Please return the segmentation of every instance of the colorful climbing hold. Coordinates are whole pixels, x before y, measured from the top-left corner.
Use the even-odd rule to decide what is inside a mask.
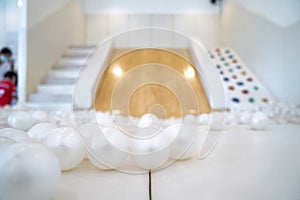
[[[258,86],[254,86],[253,89],[257,91],[258,89],[259,91],[259,87]]]
[[[235,90],[234,86],[229,86],[228,89],[233,91],[234,90]]]
[[[232,97],[232,102],[236,103],[240,103],[240,99],[236,97],[234,97],[233,99]]]
[[[242,82],[237,82],[238,87],[239,86],[243,86],[245,84]]]
[[[263,98],[262,101],[264,103],[268,103],[269,102],[268,98]]]
[[[247,78],[248,83],[249,82],[252,82],[253,80],[253,79],[249,77],[250,78]]]
[[[247,73],[246,71],[242,71],[241,73],[244,77]]]
[[[235,58],[232,62],[235,64],[238,62]]]
[[[229,78],[228,77],[224,77],[223,80],[227,82],[229,81]]]
[[[234,75],[233,74],[232,79],[237,79],[237,77],[238,76]]]
[[[248,94],[249,92],[249,91],[245,89],[246,90],[242,90],[242,94]]]
[[[249,103],[254,103],[255,101],[255,99],[251,97],[248,99]]]
[[[242,67],[239,65],[236,66],[237,69],[241,69]]]

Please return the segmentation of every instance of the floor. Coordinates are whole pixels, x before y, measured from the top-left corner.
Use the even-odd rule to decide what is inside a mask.
[[[152,174],[152,200],[164,200],[168,199],[177,200],[187,199],[192,200],[261,200],[300,200],[300,125],[273,125],[264,131],[254,131],[242,126],[227,128],[224,132],[214,151],[206,159],[202,160],[193,159],[186,161],[177,162],[168,168]],[[112,171],[104,171],[98,170],[86,161],[74,170],[63,174],[60,186],[53,200],[97,200],[102,199],[119,200],[148,200],[148,174],[129,174]]]

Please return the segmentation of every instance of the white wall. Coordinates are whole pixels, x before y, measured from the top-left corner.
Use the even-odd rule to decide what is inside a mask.
[[[18,52],[18,33],[20,25],[20,10],[22,9],[17,7],[17,1],[13,0],[0,0],[0,48],[4,47],[2,46],[7,46],[11,48],[14,53],[15,58],[17,58]]]
[[[138,28],[149,27],[157,27],[171,29],[180,32],[197,40],[202,42],[206,47],[210,48],[219,46],[219,16],[215,14],[194,14],[158,15],[154,15],[122,14],[99,14],[95,15],[86,15],[87,37],[87,43],[92,44],[97,44],[105,39],[122,32]],[[165,39],[171,39],[170,37]]]
[[[285,75],[283,79],[283,83],[284,85],[282,89],[283,90],[283,94],[286,95],[286,100],[290,101],[295,102],[298,104],[300,104],[300,68],[300,21],[298,21],[298,22],[294,24],[289,26],[283,30],[283,64],[282,68],[284,72]]]
[[[30,27],[42,21],[51,15],[59,10],[71,0],[49,0],[51,1],[45,0],[28,0],[28,27]]]
[[[238,0],[227,0],[221,18],[221,42],[222,46],[230,47],[236,51],[244,61],[267,87],[278,100],[285,101],[289,101],[295,103],[300,104],[300,91],[298,86],[300,82],[297,76],[300,74],[300,63],[298,60],[300,50],[299,35],[300,23],[295,23],[292,25],[285,24],[283,27],[281,23],[275,23],[274,20],[269,20],[269,18],[259,13],[250,11],[244,4],[240,4]],[[275,3],[271,1],[266,1],[264,7],[272,6]],[[280,12],[278,15],[282,16]]]
[[[149,1],[141,0],[81,0],[82,4],[84,8],[85,13],[89,15],[92,14],[114,14],[118,13],[118,14],[122,13],[131,14],[185,14],[189,13],[191,14],[195,13],[202,14],[212,14],[212,13],[216,14],[218,11],[215,5],[211,4],[209,0],[153,0]]]
[[[5,43],[6,26],[5,19],[5,1],[0,1],[0,28],[1,26],[0,33],[0,46],[3,46]]]
[[[91,44],[96,44],[113,35],[126,31],[138,28],[147,27],[158,27],[172,29],[183,33],[198,40],[203,42],[206,47],[215,47],[219,45],[219,38],[218,34],[219,30],[219,19],[218,17],[219,9],[217,5],[211,4],[209,0],[154,0],[150,1],[136,0],[96,0],[81,0],[87,20],[87,42]]]
[[[79,4],[73,1],[67,1],[69,2],[58,0],[53,1],[39,0],[28,0],[28,21],[29,27],[27,31],[27,63],[26,86],[26,94],[34,92],[36,87],[41,82],[42,78],[46,76],[48,72],[57,61],[69,45],[83,44],[85,41],[85,30],[84,15]],[[37,9],[42,9],[36,13],[35,13]]]
[[[300,20],[300,1],[298,0],[275,0],[277,1],[271,0],[237,0],[245,9],[258,15],[280,26],[288,26]]]

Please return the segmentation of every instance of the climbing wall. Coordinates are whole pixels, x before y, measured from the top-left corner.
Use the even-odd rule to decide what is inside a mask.
[[[229,108],[234,109],[257,109],[258,107],[262,107],[268,104],[269,102],[274,101],[273,97],[263,84],[262,82],[258,80],[245,64],[242,63],[240,58],[237,55],[232,49],[224,48],[219,48],[208,51],[214,62],[217,69],[222,79],[224,87],[226,97],[226,101]]]

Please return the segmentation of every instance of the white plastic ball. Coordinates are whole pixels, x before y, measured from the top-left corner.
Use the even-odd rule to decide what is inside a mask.
[[[267,127],[268,123],[268,118],[264,113],[260,112],[257,112],[253,114],[250,121],[250,125],[251,129],[256,130],[263,130]]]
[[[40,123],[50,122],[49,121],[49,116],[47,112],[41,111],[34,111],[32,114],[33,119],[37,122]]]
[[[177,118],[179,119],[175,118],[171,117],[171,118],[166,119],[164,123],[165,126],[169,126],[174,124],[181,123],[182,122],[182,118]]]
[[[88,141],[86,141],[86,145],[88,152],[88,158],[92,164],[98,168],[105,170],[110,169],[117,169],[126,159],[128,155],[128,142],[126,136],[122,132],[117,129],[113,128],[100,129],[98,124],[92,123],[84,126],[80,128],[80,133],[83,134],[88,135]]]
[[[126,133],[129,135],[133,135],[136,132],[137,128],[136,123],[136,119],[130,116],[114,115],[114,121],[117,128]]]
[[[198,120],[196,116],[190,114],[186,114],[188,115],[185,115],[183,119],[183,123],[191,125],[196,125],[198,122]]]
[[[36,122],[35,120],[30,113],[21,111],[17,112],[15,112],[11,114],[8,118],[8,122],[9,126],[13,127],[14,128],[26,131],[30,129]]]
[[[35,125],[34,125],[27,133],[31,138],[33,142],[35,142],[42,143],[45,139],[56,127],[54,125],[47,123],[40,123]]]
[[[11,106],[10,105],[6,105],[2,108],[6,110],[12,109],[11,108]]]
[[[5,137],[14,140],[12,141],[21,142],[30,142],[31,140],[31,139],[27,133],[21,130],[16,129],[12,128],[6,128],[1,130],[0,131],[0,135],[1,137]]]
[[[131,138],[130,149],[130,155],[133,161],[138,167],[149,170],[157,169],[163,166],[168,160],[170,152],[170,146],[169,148],[170,142],[168,136],[162,132],[158,132],[158,130],[153,128],[145,128],[139,130],[136,134],[136,138]]]
[[[239,121],[238,118],[237,113],[229,112],[227,112],[225,116],[227,126],[228,125],[237,125]]]
[[[70,127],[61,127],[63,128],[58,128],[51,132],[45,140],[45,145],[51,149],[56,155],[57,156],[60,163],[61,169],[63,171],[72,169],[79,165],[81,163],[85,156],[85,151],[81,143],[77,134],[76,130]]]
[[[4,150],[6,148],[12,145],[12,144],[17,143],[15,141],[9,138],[5,137],[0,137],[0,152]]]
[[[201,125],[205,125],[209,124],[209,115],[204,113],[205,114],[200,114],[198,118],[198,123]]]
[[[162,121],[155,115],[151,113],[146,113],[148,114],[144,114],[140,119],[138,123],[138,127],[141,128],[145,128],[149,127],[156,128],[160,128],[162,125]]]
[[[251,113],[247,111],[242,111],[244,112],[240,112],[239,117],[239,124],[245,124],[243,125],[249,124],[251,117]]]
[[[115,125],[112,115],[108,113],[98,112],[94,115],[96,115],[96,119],[98,123],[99,124],[104,127],[114,127]]]
[[[210,114],[210,123],[209,121],[210,130],[216,131],[220,131],[224,128],[225,120],[225,114],[220,112],[214,112]]]
[[[197,135],[196,130],[191,127],[191,126],[184,124],[176,124],[168,127],[164,130],[165,134],[170,138],[171,143],[170,148],[171,148],[170,157],[176,160],[183,160],[192,157],[196,147],[197,142],[196,144]]]
[[[3,151],[0,152],[0,199],[11,200],[47,200],[51,199],[58,186],[60,178],[60,170],[58,161],[55,155],[46,148],[39,144],[21,143],[12,145]]]

